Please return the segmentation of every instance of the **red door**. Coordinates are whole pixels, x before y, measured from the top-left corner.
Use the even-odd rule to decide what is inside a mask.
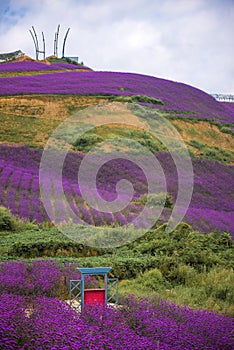
[[[91,304],[93,305],[102,304],[104,305],[105,303],[105,289],[85,289],[84,292],[84,305]]]

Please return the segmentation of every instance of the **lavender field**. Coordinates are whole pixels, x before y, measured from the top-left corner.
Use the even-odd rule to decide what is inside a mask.
[[[157,297],[140,299],[130,296],[123,298],[121,307],[115,308],[111,306],[104,307],[88,307],[82,314],[73,310],[64,300],[66,293],[64,281],[79,278],[75,265],[68,265],[60,266],[53,261],[39,261],[28,264],[24,262],[6,262],[1,264],[0,275],[1,286],[0,313],[1,320],[0,329],[0,347],[4,350],[27,349],[43,350],[48,349],[110,349],[141,349],[182,350],[187,349],[206,350],[231,350],[233,345],[233,318],[222,315],[218,315],[213,312],[203,311],[196,311],[188,307],[181,307],[172,303],[166,302]],[[91,288],[98,282],[93,278],[86,282]]]
[[[233,278],[234,206],[232,150],[231,138],[234,119],[234,104],[218,102],[205,92],[185,84],[138,74],[110,72],[95,72],[85,66],[59,62],[48,64],[32,61],[0,63],[0,99],[3,104],[1,116],[4,129],[12,139],[3,136],[0,148],[0,348],[4,350],[71,350],[75,349],[114,350],[160,349],[165,350],[230,350],[234,349],[233,324]],[[44,207],[40,190],[40,164],[44,150],[31,141],[34,136],[43,139],[39,146],[44,146],[47,134],[42,126],[55,125],[51,119],[58,118],[59,124],[64,118],[59,113],[72,113],[94,102],[85,100],[85,96],[104,96],[110,101],[121,102],[136,102],[144,106],[148,106],[167,118],[189,121],[185,141],[200,152],[192,154],[192,165],[194,174],[192,199],[187,210],[182,206],[176,209],[187,212],[182,222],[169,235],[166,228],[178,196],[179,189],[178,174],[172,155],[163,148],[153,151],[162,169],[166,183],[166,198],[168,202],[154,227],[138,239],[101,249],[72,241],[53,226]],[[70,208],[86,224],[91,225],[91,234],[100,240],[112,230],[121,231],[120,237],[125,236],[124,225],[130,224],[134,233],[140,228],[134,221],[145,205],[145,197],[148,192],[147,177],[139,166],[126,159],[112,159],[100,167],[95,180],[99,196],[110,202],[114,201],[119,194],[116,186],[122,178],[131,182],[133,189],[133,198],[124,209],[112,213],[95,210],[84,200],[77,176],[82,161],[86,154],[73,147],[66,155],[61,175],[62,189],[54,177],[43,182],[43,191],[51,195],[45,205],[51,208],[57,227],[69,221]],[[107,306],[86,308],[81,314],[68,305],[70,280],[81,278],[76,267],[81,266],[112,266],[112,277],[119,277],[120,307]],[[84,96],[82,104],[72,101],[60,101],[67,108],[56,110],[49,99],[51,95]],[[91,277],[86,281],[89,288],[100,288],[99,279]],[[28,100],[14,99],[25,95],[34,96],[35,106],[26,106]],[[220,143],[207,149],[207,144],[221,132]],[[183,191],[187,184],[186,169],[183,169],[183,180],[180,184]],[[36,98],[48,95],[47,106],[42,98],[43,103],[36,105]],[[151,139],[141,134],[144,146]],[[198,128],[204,128],[204,137],[197,133]],[[17,137],[17,133],[26,133],[29,138]],[[190,125],[202,120],[196,130]],[[78,227],[85,235],[89,228]],[[91,196],[92,191],[88,185],[85,190]],[[52,169],[57,160],[56,155],[52,160]],[[99,129],[101,141],[105,131]],[[215,122],[217,129],[211,129]],[[55,111],[52,115],[46,111]],[[209,132],[205,129],[209,123]]]
[[[122,349],[135,350],[141,349],[182,350],[186,349],[209,350],[231,350],[233,344],[231,333],[233,327],[232,320],[227,317],[208,312],[199,312],[169,304],[159,300],[155,300],[159,305],[146,301],[127,300],[124,307],[116,310],[111,307],[102,309],[94,308],[81,315],[72,310],[63,301],[54,298],[36,297],[29,301],[21,296],[10,294],[1,294],[1,318],[3,322],[0,327],[0,345],[2,350],[25,349],[42,350],[49,349],[90,349],[94,350],[107,349]]]
[[[185,84],[138,74],[107,72],[78,72],[73,70],[87,67],[62,62],[58,62],[47,65],[40,62],[23,61],[0,64],[0,72],[17,73],[43,71],[45,74],[0,77],[0,96],[32,94],[55,94],[98,95],[121,97],[141,96],[149,98],[149,104],[138,98],[140,104],[151,106],[159,111],[168,113],[174,117],[216,121],[225,127],[232,125],[234,118],[234,110],[231,103],[219,103],[211,96],[200,90]],[[192,160],[194,169],[194,189],[193,196],[184,220],[198,230],[202,232],[209,232],[213,230],[220,232],[226,231],[234,235],[233,216],[233,193],[231,184],[233,183],[233,166],[214,161],[195,158]],[[94,225],[121,225],[132,222],[137,213],[142,209],[139,199],[147,192],[147,184],[144,175],[139,169],[123,161],[118,164],[111,162],[100,170],[98,183],[100,194],[105,198],[111,201],[116,197],[116,184],[123,176],[131,181],[133,178],[135,192],[133,200],[124,211],[113,214],[98,212],[86,205],[82,198],[76,178],[80,162],[83,158],[82,154],[73,152],[68,155],[65,162],[63,174],[63,185],[67,201],[71,207],[86,223]],[[39,188],[39,168],[42,150],[38,148],[30,148],[26,146],[11,146],[6,143],[0,145],[0,204],[9,208],[14,215],[40,223],[49,220],[40,199]],[[168,194],[175,204],[178,188],[176,171],[169,154],[158,152],[157,157],[160,162],[166,177]],[[66,220],[66,203],[58,200],[53,206],[53,211],[56,218],[62,222]],[[161,216],[162,221],[167,221],[172,210],[166,207]],[[218,158],[212,149],[207,149],[206,154],[215,159],[225,159],[225,155]],[[60,69],[64,72],[46,74],[47,68],[53,70]],[[202,147],[196,140],[191,145]],[[72,70],[67,73],[66,69]]]
[[[191,202],[184,221],[190,224],[196,229],[202,232],[210,232],[215,229],[220,232],[226,231],[234,235],[233,216],[233,209],[234,195],[230,185],[233,179],[233,166],[218,162],[199,159],[194,159],[193,163],[195,175],[194,180],[194,190]],[[86,223],[99,226],[117,223],[122,226],[132,221],[142,208],[134,202],[147,191],[147,184],[143,173],[138,167],[126,161],[113,161],[104,166],[99,173],[98,186],[101,195],[109,200],[113,200],[116,194],[115,189],[116,184],[123,176],[130,180],[134,179],[135,194],[132,203],[124,210],[115,214],[102,213],[88,207],[82,198],[76,178],[82,158],[82,154],[69,153],[66,159],[63,172],[63,185],[67,200],[73,209]],[[39,196],[39,168],[42,150],[34,149],[24,146],[13,147],[6,145],[0,145],[0,152],[1,160],[0,164],[1,204],[9,208],[14,215],[39,222],[47,221],[48,217]],[[157,156],[164,170],[167,181],[168,192],[175,202],[177,192],[176,169],[168,153],[158,153]],[[66,221],[66,205],[61,201],[54,206],[55,215],[59,221]],[[163,222],[168,219],[171,210],[165,208],[162,216]],[[118,166],[118,171],[114,170]]]
[[[152,97],[162,101],[164,104],[147,104],[151,107],[166,111],[170,111],[178,117],[209,119],[220,121],[223,123],[232,123],[234,117],[233,110],[218,102],[211,96],[200,90],[182,83],[173,82],[168,80],[137,74],[109,72],[68,72],[36,75],[3,77],[0,80],[0,96],[8,95],[39,94],[61,94],[96,95],[103,95],[126,96],[136,95]]]

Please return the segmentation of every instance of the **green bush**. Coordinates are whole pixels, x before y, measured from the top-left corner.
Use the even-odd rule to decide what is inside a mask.
[[[165,205],[163,206],[167,208],[171,208],[173,207],[173,203],[172,196],[167,193],[166,194],[162,193],[158,193],[160,194],[149,194],[148,197],[148,206],[160,206]]]
[[[221,132],[231,134],[233,137],[234,135],[234,130],[233,130],[230,128],[226,126],[223,126],[220,128]]]
[[[98,143],[99,143],[105,140],[102,137],[95,134],[86,134],[76,140],[73,144],[74,147],[80,151],[84,152],[88,152],[92,147]]]
[[[138,278],[139,284],[154,291],[160,290],[164,282],[164,279],[162,274],[160,270],[156,268],[146,272],[141,276]]]
[[[121,102],[137,103],[138,102],[142,103],[146,103],[158,105],[164,105],[164,103],[162,100],[147,96],[134,95],[124,96],[114,96],[114,95],[110,97],[110,100]],[[123,88],[121,88],[121,91],[127,91]]]
[[[153,193],[151,194],[145,194],[141,195],[139,199],[134,202],[137,204],[145,204],[147,201],[147,205],[148,207],[163,206],[167,208],[172,208],[173,206],[173,201],[172,196],[167,193]]]
[[[204,144],[203,144],[196,140],[192,140],[188,142],[189,145],[193,147],[198,149],[199,150],[203,149],[204,148]]]
[[[72,241],[48,240],[49,241],[26,242],[28,243],[22,242],[17,242],[13,243],[11,251],[9,253],[11,255],[23,258],[48,257],[62,256],[67,257],[67,256],[80,257],[97,255],[99,252],[97,249],[88,247],[76,242]]]
[[[230,304],[234,304],[234,292],[233,288],[234,284],[234,274],[233,269],[228,269],[217,267],[213,267],[208,273],[204,273],[200,275],[200,278],[199,283],[203,289],[204,289],[207,296],[208,297],[212,297],[216,299],[218,299],[229,302]]]
[[[182,264],[180,264],[175,268],[173,272],[174,274],[174,282],[176,282],[176,284],[190,285],[194,283],[195,283],[198,272],[192,267],[188,265]]]
[[[110,272],[111,277],[116,277],[120,279],[129,279],[136,278],[138,275],[158,266],[158,258],[156,257],[138,255],[134,254],[134,256],[125,257],[119,256],[112,256],[114,255],[106,256],[90,257],[86,257],[79,259],[80,266],[87,267],[107,266],[111,266],[112,268]]]
[[[189,145],[199,150],[199,157],[207,159],[211,159],[220,161],[226,163],[232,163],[234,158],[234,153],[231,151],[227,150],[214,146],[209,146],[201,143],[196,140],[192,140],[188,142],[188,146]]]
[[[34,230],[38,230],[38,225],[34,223],[27,220],[21,219],[12,215],[9,209],[2,206],[0,206],[0,231],[19,232],[21,231],[33,229]]]
[[[9,209],[6,208],[2,206],[0,206],[0,230],[5,231],[14,231],[16,228],[16,219],[12,215]]]

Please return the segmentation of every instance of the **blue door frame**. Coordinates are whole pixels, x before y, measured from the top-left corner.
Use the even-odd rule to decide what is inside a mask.
[[[104,277],[105,302],[106,305],[109,302],[116,304],[118,303],[118,278],[108,278],[108,273],[111,269],[111,267],[94,267],[92,268],[77,268],[81,273],[81,280],[70,280],[70,303],[71,307],[75,300],[78,303],[76,307],[81,307],[81,312],[84,308],[84,300],[85,280],[85,276],[90,275],[103,275]]]

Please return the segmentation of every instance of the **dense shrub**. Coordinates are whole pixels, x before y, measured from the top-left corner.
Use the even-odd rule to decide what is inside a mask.
[[[138,277],[139,284],[140,284],[144,287],[151,289],[151,290],[155,291],[159,290],[162,286],[164,282],[164,279],[162,274],[160,270],[156,268],[146,272]]]
[[[74,148],[77,149],[82,152],[87,152],[91,149],[98,143],[102,142],[104,139],[101,137],[95,134],[86,134],[88,135],[84,135],[76,140],[73,144]]]
[[[139,199],[135,201],[135,203],[140,204],[145,204],[147,200],[147,206],[150,207],[154,207],[156,206],[168,208],[172,208],[173,206],[173,201],[172,196],[167,193],[159,193],[155,194],[151,193],[153,194],[147,194],[141,195]]]
[[[233,136],[234,136],[234,130],[232,129],[230,128],[232,127],[222,126],[220,129],[222,132],[230,134]]]
[[[215,267],[214,268],[210,270],[207,274],[204,273],[199,276],[198,280],[198,284],[204,289],[207,296],[226,301],[229,303],[233,305],[234,303],[234,295],[233,291],[234,281],[234,274],[233,269],[223,269]]]
[[[26,258],[45,257],[66,256],[81,257],[88,256],[97,255],[99,250],[94,248],[90,248],[74,241],[49,240],[47,241],[43,241],[33,242],[33,241],[25,243],[23,242],[19,242],[13,243],[11,250],[9,251],[9,255]]]
[[[126,96],[114,96],[114,95],[109,97],[110,101],[115,100],[113,101],[126,102],[132,103],[137,102],[146,103],[158,105],[164,105],[164,102],[161,100],[153,97],[136,95]],[[124,89],[121,90],[124,91]]]
[[[228,150],[220,148],[216,146],[209,146],[200,142],[196,140],[191,140],[187,143],[191,146],[199,150],[198,156],[202,158],[220,161],[226,163],[232,163],[234,158],[234,154],[233,151]]]
[[[15,230],[16,226],[16,220],[11,214],[10,210],[2,206],[0,206],[0,230],[12,231]]]

